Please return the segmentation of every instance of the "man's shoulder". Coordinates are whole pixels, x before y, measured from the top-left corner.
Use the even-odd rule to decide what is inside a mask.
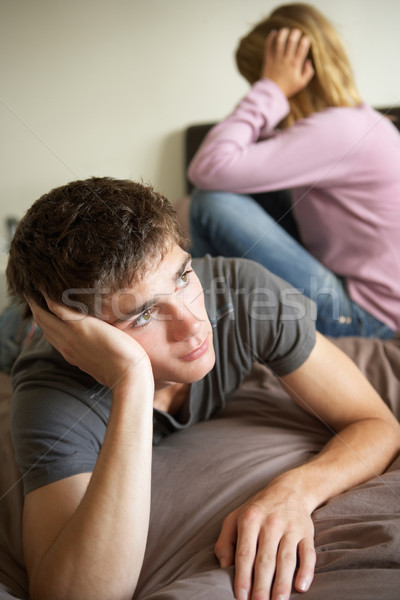
[[[243,258],[229,258],[221,256],[213,257],[208,254],[201,258],[194,258],[192,264],[194,270],[202,283],[212,283],[216,278],[221,277],[233,284],[240,281],[244,283],[248,282],[254,282],[254,279],[279,279],[262,265],[254,261]]]
[[[307,321],[313,317],[315,310],[314,303],[291,285],[255,261],[239,258],[212,257],[208,255],[203,258],[193,260],[193,267],[202,284],[207,310],[211,321],[218,320],[219,315],[235,311],[237,316],[244,315],[248,318],[258,320],[284,320],[286,327],[295,327],[297,321]]]
[[[275,277],[262,266],[253,261],[237,258],[213,257],[207,255],[202,258],[193,260],[192,266],[202,285],[206,306],[211,322],[218,321],[221,315],[232,311],[238,299],[247,297],[249,292],[255,288],[268,286],[269,276]]]
[[[268,290],[271,294],[275,294],[279,295],[283,292],[295,291],[292,285],[270,271],[258,262],[243,258],[228,258],[220,256],[216,257],[208,255],[198,259],[193,259],[192,266],[203,285],[203,289],[206,295],[216,291],[220,293],[222,288],[226,287],[238,293],[245,289],[250,291],[259,290]]]
[[[72,382],[82,379],[89,379],[85,384],[88,385],[94,380],[77,368],[67,363],[60,353],[55,350],[46,340],[43,335],[42,331],[38,329],[30,342],[20,353],[13,366],[11,373],[14,396],[16,391],[27,386],[34,387],[39,384],[42,385],[50,385],[62,380]]]

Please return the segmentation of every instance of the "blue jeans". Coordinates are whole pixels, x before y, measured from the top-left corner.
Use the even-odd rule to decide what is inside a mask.
[[[334,274],[317,260],[297,241],[282,228],[252,197],[224,192],[204,192],[196,189],[192,195],[190,211],[190,222],[192,242],[192,253],[195,258],[208,253],[214,256],[241,257],[257,261],[299,290],[315,302],[317,310],[316,326],[318,331],[328,336],[359,336],[372,338],[391,339],[395,333],[386,325],[367,312],[350,298],[344,279]]]

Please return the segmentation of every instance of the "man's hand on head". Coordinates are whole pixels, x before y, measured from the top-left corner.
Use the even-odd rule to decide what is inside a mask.
[[[149,359],[141,345],[125,333],[98,318],[88,315],[83,315],[63,305],[57,303],[45,297],[50,312],[43,309],[30,299],[27,299],[35,321],[42,330],[45,338],[64,358],[67,362],[92,376],[97,381],[111,389],[120,384],[126,382],[126,378],[137,377],[137,367],[140,367],[140,376],[152,378],[152,371]]]

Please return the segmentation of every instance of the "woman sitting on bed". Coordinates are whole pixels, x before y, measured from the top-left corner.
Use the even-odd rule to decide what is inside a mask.
[[[236,56],[239,69],[252,86],[233,113],[210,131],[189,167],[188,176],[199,189],[192,196],[191,215],[192,250],[195,257],[205,254],[244,257],[256,260],[316,301],[318,310],[317,329],[330,336],[356,335],[369,337],[390,338],[400,329],[400,136],[393,124],[361,100],[354,83],[348,60],[336,33],[324,17],[314,7],[304,4],[292,4],[278,8],[241,40]],[[280,189],[292,189],[292,206],[302,244],[295,240],[249,195]]]

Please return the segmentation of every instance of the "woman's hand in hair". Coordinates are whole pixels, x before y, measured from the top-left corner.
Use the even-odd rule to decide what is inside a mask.
[[[63,305],[57,303],[45,297],[50,312],[43,309],[30,299],[27,299],[36,323],[42,330],[45,338],[64,358],[67,362],[92,376],[98,382],[112,389],[121,384],[124,385],[132,375],[135,379],[137,373],[146,378],[153,386],[153,376],[149,357],[141,345],[129,336],[112,325],[96,317],[82,314]]]
[[[314,74],[314,71],[311,60],[307,58],[310,47],[310,40],[298,29],[292,29],[284,28],[277,31],[271,31],[266,40],[264,55],[264,61],[261,74],[261,78],[266,78],[275,82],[282,90],[286,97],[290,98],[307,86]]]

